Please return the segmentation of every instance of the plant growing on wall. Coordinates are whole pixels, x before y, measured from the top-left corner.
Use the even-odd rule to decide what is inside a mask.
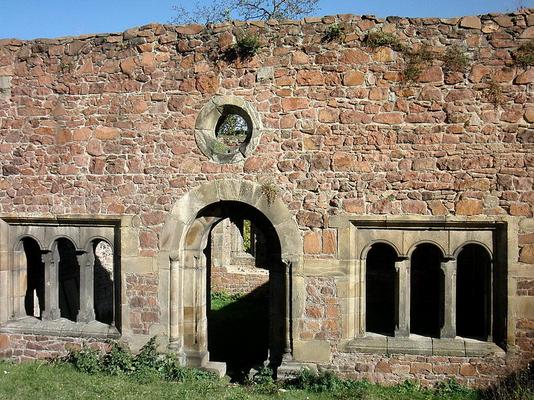
[[[259,34],[246,32],[236,36],[238,37],[233,47],[234,50],[239,57],[243,59],[249,59],[258,53],[260,46]]]
[[[534,39],[533,39],[521,45],[513,54],[514,60],[516,65],[520,66],[525,68],[534,65]]]
[[[345,27],[337,23],[332,23],[334,24],[329,25],[322,39],[323,42],[329,42],[338,41],[343,39],[345,35]]]
[[[443,68],[445,72],[465,72],[469,65],[469,57],[463,49],[457,45],[450,45],[446,50],[442,57],[443,64]]]
[[[254,57],[258,52],[260,48],[260,41],[258,33],[248,32],[240,32],[236,34],[236,43],[223,52],[223,59],[229,62],[233,62],[238,59],[244,60],[248,60]]]
[[[505,103],[505,97],[502,88],[492,76],[488,81],[488,85],[485,92],[486,98],[491,103],[496,107]]]
[[[278,196],[278,189],[273,182],[266,182],[261,185],[262,194],[266,199],[269,206],[272,205]]]
[[[213,153],[221,155],[225,155],[229,153],[230,149],[227,145],[217,140],[214,140],[209,143],[209,146]]]
[[[406,65],[403,72],[403,80],[406,82],[412,82],[417,80],[423,71],[427,68],[431,66],[434,59],[434,55],[429,46],[425,45],[414,51],[405,51],[405,55],[407,60]]]
[[[372,31],[364,38],[363,43],[366,46],[372,48],[384,47],[389,47],[396,51],[403,51],[405,48],[400,41],[397,36],[392,33],[385,32],[381,31]]]

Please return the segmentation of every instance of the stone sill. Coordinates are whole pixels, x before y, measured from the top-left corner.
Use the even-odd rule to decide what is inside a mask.
[[[60,318],[56,320],[48,321],[40,320],[34,317],[24,317],[16,320],[12,320],[0,325],[0,333],[22,334],[26,334],[47,336],[70,337],[92,338],[105,339],[115,339],[121,336],[120,332],[113,326],[102,323],[98,321],[93,321],[88,323],[74,322],[64,318]]]
[[[418,355],[451,356],[467,357],[476,356],[486,356],[490,355],[505,356],[505,351],[495,344],[495,343],[460,337],[449,339],[442,339],[426,337],[413,334],[406,338],[385,336],[376,334],[367,334],[366,336],[353,339],[346,346],[346,352],[354,352],[374,354],[411,354]]]

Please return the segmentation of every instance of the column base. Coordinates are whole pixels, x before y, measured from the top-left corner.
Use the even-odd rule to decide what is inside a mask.
[[[96,318],[94,310],[86,310],[84,311],[80,310],[77,316],[77,322],[81,322],[88,323],[95,320]]]
[[[440,338],[443,339],[454,339],[456,336],[456,329],[455,329],[451,327],[443,327],[440,331]]]
[[[59,309],[53,309],[51,310],[47,310],[43,311],[42,315],[42,319],[45,320],[56,320],[60,318],[61,317],[61,313]]]
[[[293,361],[283,361],[281,365],[277,368],[276,373],[276,379],[284,381],[293,379],[298,376],[303,368],[309,369],[312,373],[318,373],[318,369],[316,364],[314,363],[300,362],[292,360]]]
[[[394,333],[394,337],[406,338],[410,336],[410,334],[409,329],[405,328],[398,328],[400,329],[395,329]]]
[[[170,342],[167,348],[169,352],[175,354],[181,366],[185,366],[186,364],[186,356],[184,350],[183,352],[183,347],[180,341],[172,341],[174,342]]]
[[[186,366],[193,367],[203,367],[209,360],[209,352],[207,351],[186,351],[185,354],[186,362]]]

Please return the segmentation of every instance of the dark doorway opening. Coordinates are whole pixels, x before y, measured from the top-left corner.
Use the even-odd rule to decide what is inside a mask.
[[[59,238],[56,243],[59,255],[59,264],[58,268],[59,284],[59,304],[61,317],[75,322],[80,308],[80,267],[78,263],[76,249],[69,239]]]
[[[227,373],[233,381],[243,381],[252,369],[258,370],[265,366],[270,367],[274,372],[281,363],[285,345],[285,269],[281,260],[280,244],[276,232],[268,219],[256,209],[243,203],[229,201],[217,203],[201,211],[198,217],[217,217],[221,219],[211,229],[204,252],[207,269],[206,301],[209,359],[226,363]],[[241,237],[239,245],[222,242],[214,235],[214,230],[228,218],[237,229],[233,230],[243,236],[243,225],[251,224],[252,236],[245,238]],[[215,276],[221,266],[225,267],[225,277]],[[225,258],[220,255],[229,248],[225,246],[231,246],[231,254]],[[246,243],[251,239],[255,243]]]
[[[457,259],[457,335],[463,337],[473,338],[481,340],[487,340],[489,333],[489,326],[491,311],[491,299],[490,295],[491,291],[491,258],[487,251],[480,245],[472,244],[468,244],[460,252]]]
[[[376,333],[388,335],[393,335],[395,328],[395,263],[397,256],[396,252],[391,246],[381,243],[377,243],[372,246],[367,255],[366,262],[366,331]]]
[[[26,315],[30,316],[34,316],[40,319],[42,312],[44,309],[44,264],[42,260],[42,253],[38,243],[34,239],[28,238],[23,238],[22,242],[27,264],[27,284],[24,302]]]
[[[420,244],[413,252],[411,258],[410,319],[411,333],[427,336],[435,337],[439,337],[441,327],[444,315],[443,303],[442,298],[444,297],[441,264],[443,258],[442,253],[437,246],[430,244]]]

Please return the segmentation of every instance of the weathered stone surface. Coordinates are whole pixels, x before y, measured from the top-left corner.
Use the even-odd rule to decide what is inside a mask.
[[[345,74],[343,78],[343,84],[346,86],[355,86],[362,85],[364,81],[364,74],[358,71],[352,71],[345,73]]]
[[[517,84],[529,84],[533,82],[534,82],[534,68],[530,68],[516,77],[515,82]]]
[[[534,39],[534,26],[533,26],[526,28],[519,37],[523,39]]]
[[[534,244],[528,244],[524,246],[523,246],[520,252],[520,254],[519,261],[530,264],[534,264]]]
[[[481,24],[480,18],[473,16],[469,16],[461,19],[460,23],[460,27],[474,29],[481,29],[482,25]]]
[[[482,214],[483,212],[482,202],[480,200],[470,199],[466,199],[458,202],[456,206],[456,215],[473,215]]]
[[[115,128],[107,127],[101,127],[96,129],[95,133],[95,137],[98,139],[103,140],[110,140],[119,137],[120,133],[119,129]]]

